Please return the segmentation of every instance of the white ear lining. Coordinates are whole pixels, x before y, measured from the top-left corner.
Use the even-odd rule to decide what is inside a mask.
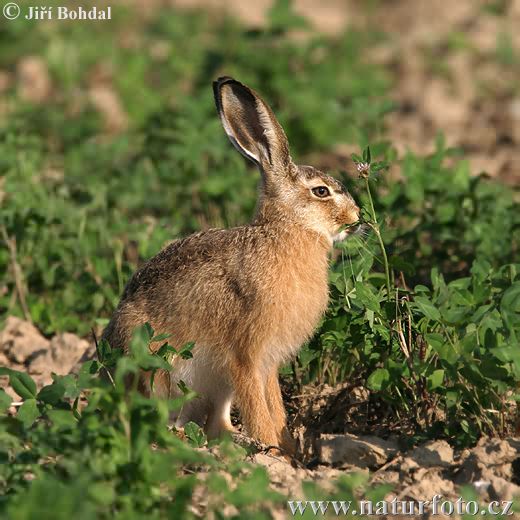
[[[235,148],[245,157],[251,160],[257,164],[261,164],[259,158],[249,150],[248,150],[239,143],[229,125],[224,115],[222,113],[221,118],[224,129],[228,137]]]

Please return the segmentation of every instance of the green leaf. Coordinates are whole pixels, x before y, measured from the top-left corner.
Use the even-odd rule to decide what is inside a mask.
[[[439,356],[440,359],[445,361],[451,364],[455,363],[459,356],[458,352],[454,348],[449,342],[442,334],[438,333],[426,333],[425,336],[426,341]]]
[[[384,162],[377,162],[371,164],[371,171],[374,173],[379,172],[379,171],[388,169],[389,166],[388,163]]]
[[[184,427],[184,433],[194,446],[198,447],[202,447],[206,441],[206,437],[202,429],[194,422],[190,421],[190,422],[186,423]]]
[[[10,385],[17,394],[23,399],[31,399],[36,397],[36,393],[37,389],[36,384],[33,380],[27,373],[10,370],[9,374],[10,380]]]
[[[113,487],[107,482],[98,482],[96,483],[91,483],[88,487],[88,493],[91,498],[96,502],[104,506],[109,506],[115,501],[116,497],[116,493]]]
[[[495,309],[488,311],[482,318],[479,325],[478,332],[479,340],[481,344],[486,344],[486,334],[489,332],[492,336],[503,326],[502,319],[499,312]]]
[[[151,352],[150,353],[149,343],[153,335],[153,330],[149,324],[145,323],[144,325],[136,328],[133,332],[129,348],[131,357],[141,369],[148,370],[159,368],[167,370],[171,368],[169,364],[161,357]]]
[[[145,338],[146,336],[149,343],[153,337],[154,333],[154,331],[149,322],[146,322],[142,328],[142,329],[144,332]]]
[[[501,310],[510,311],[508,312],[516,313],[520,312],[520,282],[515,282],[505,291],[502,297],[500,307],[501,305]]]
[[[60,382],[55,382],[50,385],[43,387],[38,394],[37,397],[38,400],[46,404],[55,405],[61,400],[64,395],[66,390],[65,385]]]
[[[188,395],[193,392],[192,391],[185,383],[183,380],[179,380],[179,381],[177,384],[178,387],[184,395]]]
[[[97,355],[98,359],[102,364],[106,363],[109,358],[112,351],[112,349],[107,340],[103,339],[101,339],[96,345]]]
[[[90,387],[92,383],[93,378],[97,375],[101,367],[99,362],[95,360],[91,360],[84,363],[79,370],[77,383],[78,389],[85,389]]]
[[[158,356],[167,360],[172,356],[176,355],[177,351],[170,345],[166,342],[154,353]]]
[[[466,306],[453,306],[455,307],[444,308],[442,311],[442,317],[447,323],[455,325],[460,324],[467,322],[467,320],[471,313],[471,308]]]
[[[443,385],[444,375],[445,371],[442,369],[436,369],[438,370],[434,370],[432,374],[428,376],[427,380],[428,388],[429,390],[433,390]]]
[[[398,256],[394,255],[389,258],[390,265],[396,270],[400,271],[409,276],[415,275],[415,267],[411,263],[406,261]]]
[[[59,428],[68,428],[73,427],[77,425],[77,421],[73,414],[72,410],[51,409],[51,410],[46,411],[46,414],[55,426]]]
[[[363,151],[363,162],[370,164],[371,162],[371,155],[370,146],[367,146]]]
[[[370,374],[367,380],[367,387],[372,390],[379,391],[386,387],[390,379],[390,375],[388,370],[383,368],[378,368]]]
[[[271,490],[269,483],[269,478],[264,467],[254,467],[249,474],[239,481],[235,489],[230,489],[225,497],[226,501],[240,509],[248,505],[279,498],[279,494]]]
[[[356,290],[356,297],[362,305],[371,310],[377,313],[380,313],[380,305],[379,300],[376,295],[372,292],[371,287],[367,284],[357,282],[355,286]]]
[[[423,296],[415,296],[414,301],[415,305],[424,316],[431,320],[436,321],[440,321],[441,315],[439,311],[427,297]]]
[[[193,358],[193,354],[192,351],[195,346],[195,342],[188,342],[179,349],[178,354],[182,359],[189,359]]]
[[[35,399],[27,399],[22,405],[19,409],[16,416],[23,424],[25,428],[29,428],[40,415],[40,413]]]
[[[284,33],[288,30],[293,29],[304,29],[308,27],[308,22],[306,18],[298,14],[294,9],[290,0],[276,0],[269,9],[268,14],[269,27],[271,31]]]
[[[53,374],[54,382],[63,385],[65,391],[63,397],[69,399],[75,399],[80,395],[81,390],[78,385],[78,376],[75,374],[70,374],[63,376]]]
[[[8,408],[9,408],[12,402],[12,398],[6,393],[4,389],[0,389],[0,411],[4,411]]]

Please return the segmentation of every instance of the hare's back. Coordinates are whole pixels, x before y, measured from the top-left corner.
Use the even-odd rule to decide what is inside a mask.
[[[192,235],[172,243],[143,265],[134,275],[125,288],[118,311],[119,318],[126,323],[149,321],[155,329],[162,332],[183,331],[190,341],[194,339],[193,334],[196,330],[198,337],[202,331],[216,330],[217,324],[220,335],[233,328],[256,308],[259,296],[256,282],[248,265],[261,239],[245,227],[225,230],[210,230]],[[208,341],[215,339],[207,337]]]
[[[165,284],[169,285],[176,282],[181,277],[196,274],[202,275],[206,271],[211,271],[223,264],[229,262],[232,244],[236,239],[232,230],[212,229],[191,235],[185,238],[172,242],[138,269],[128,283],[123,294],[123,300],[152,291],[156,291],[158,287]]]

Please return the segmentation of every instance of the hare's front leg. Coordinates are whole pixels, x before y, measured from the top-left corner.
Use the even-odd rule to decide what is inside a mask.
[[[267,404],[270,411],[273,422],[278,439],[278,444],[291,455],[295,455],[296,447],[295,442],[287,428],[286,412],[284,406],[279,382],[278,367],[274,367],[269,373],[266,381],[265,390],[265,395]]]
[[[230,373],[234,388],[234,396],[240,412],[243,423],[249,435],[259,441],[270,446],[279,446],[279,438],[268,407],[265,395],[265,377],[262,373],[261,368],[251,360],[246,361],[242,360],[234,360],[230,365]]]

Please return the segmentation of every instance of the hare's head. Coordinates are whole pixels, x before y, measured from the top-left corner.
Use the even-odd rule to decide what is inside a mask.
[[[290,155],[288,142],[285,134],[269,106],[251,89],[229,77],[218,78],[213,85],[217,109],[225,131],[235,148],[258,166],[262,174],[262,189],[258,209],[257,219],[261,221],[272,221],[287,220],[296,221],[305,227],[324,235],[329,239],[338,238],[343,239],[349,231],[339,232],[342,227],[356,223],[359,219],[359,209],[350,195],[336,179],[310,166],[299,166],[294,164]]]

